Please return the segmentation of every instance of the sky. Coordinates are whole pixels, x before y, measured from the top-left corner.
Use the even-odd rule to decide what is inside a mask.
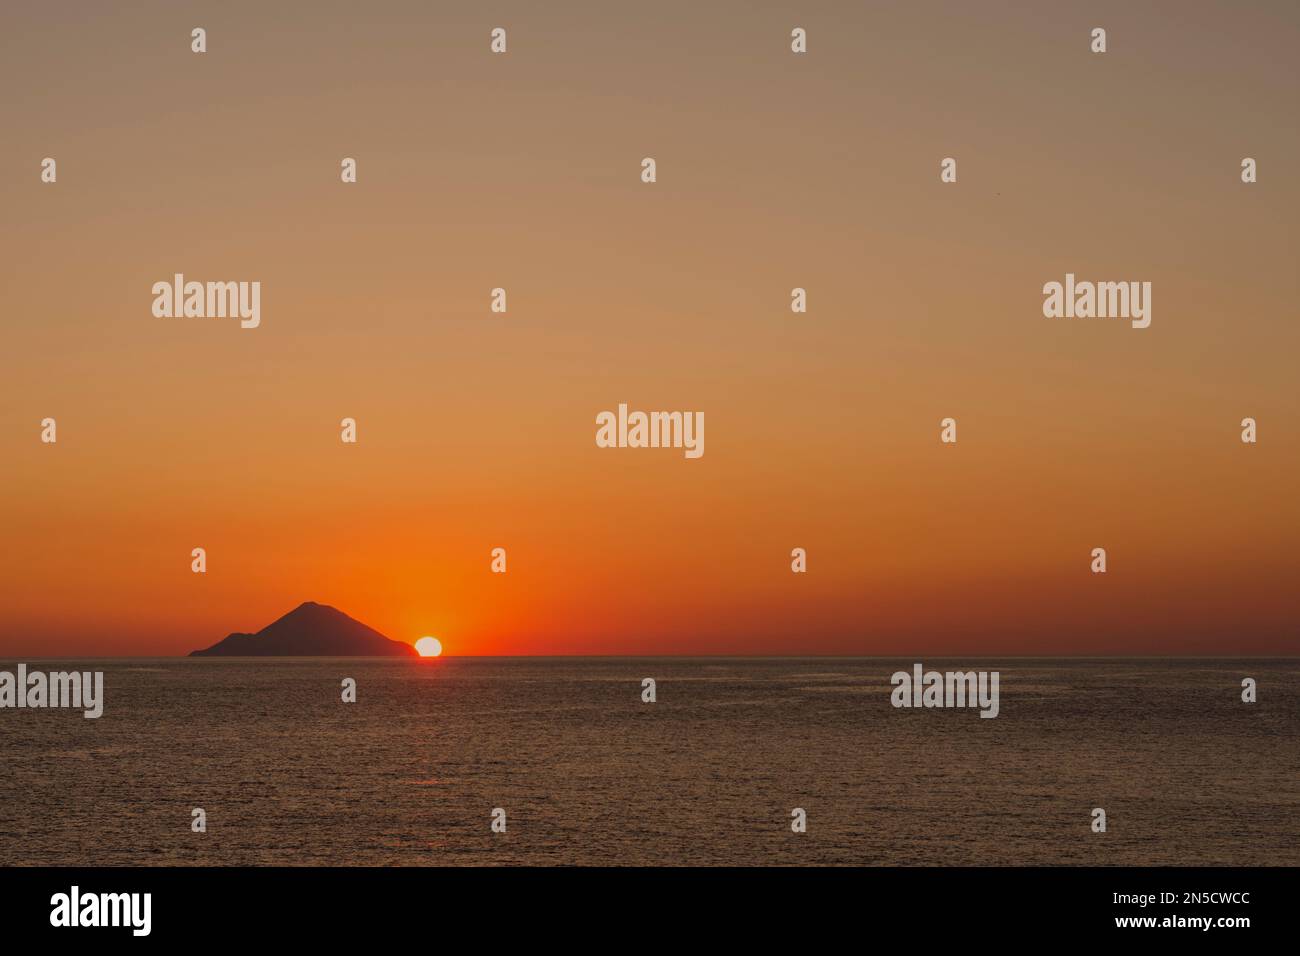
[[[306,599],[332,605],[399,641],[435,634],[448,654],[1293,655],[1300,609],[1297,211],[1300,9],[1291,3],[494,3],[136,3],[123,10],[85,3],[9,6],[1,13],[0,280],[6,298],[0,372],[0,656],[176,655],[264,626]],[[1042,285],[1065,277],[1152,282],[1152,324],[1044,318]],[[705,412],[706,453],[597,448],[595,415],[618,407]],[[261,323],[153,316],[151,286],[180,272],[197,281],[261,281]],[[488,52],[494,26],[508,29],[508,53]],[[789,51],[792,27],[808,30],[808,54]],[[958,420],[957,444],[939,442],[942,418]],[[939,182],[942,158],[957,158],[958,182]],[[807,289],[808,313],[790,312],[791,288]],[[340,442],[342,418],[357,419],[358,443]],[[508,313],[489,312],[494,287],[507,289]],[[1245,416],[1258,420],[1258,443],[1239,441]],[[1108,52],[1089,52],[1095,26],[1107,28]],[[342,158],[357,159],[358,182],[340,182]],[[57,159],[57,183],[40,182],[42,158]],[[207,29],[207,53],[190,52],[193,27]],[[1259,182],[1240,182],[1245,156],[1257,159]],[[57,444],[40,442],[43,418],[57,419]],[[191,573],[192,548],[207,549],[207,573]],[[794,547],[807,549],[808,573],[791,573]],[[495,547],[507,549],[507,574],[490,572]],[[1107,549],[1107,573],[1089,571],[1095,547]],[[640,182],[645,156],[657,160],[657,183]]]

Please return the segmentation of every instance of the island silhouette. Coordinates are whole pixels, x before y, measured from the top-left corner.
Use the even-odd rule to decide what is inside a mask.
[[[256,633],[232,633],[209,648],[192,651],[190,657],[219,656],[357,656],[418,657],[416,650],[409,644],[391,639],[333,607],[309,601],[305,602]]]

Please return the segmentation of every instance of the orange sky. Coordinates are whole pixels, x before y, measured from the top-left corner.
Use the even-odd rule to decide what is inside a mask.
[[[1300,12],[1291,4],[978,4],[817,5],[812,14],[783,4],[504,4],[437,15],[429,5],[154,4],[113,12],[91,3],[5,12],[0,186],[5,348],[0,355],[0,655],[175,654],[262,627],[306,599],[331,604],[398,640],[437,634],[448,653],[1287,654],[1296,652],[1300,450],[1296,251]],[[596,448],[595,413],[618,406],[705,411],[706,454]],[[1065,276],[1153,283],[1153,325],[1043,318],[1041,286]],[[195,280],[260,280],[263,321],[153,318],[151,286],[178,271]],[[508,27],[509,54],[488,54],[488,30]],[[788,53],[791,26],[809,29],[809,55]],[[1108,27],[1110,53],[1089,54],[1088,31]],[[959,159],[959,183],[938,183],[942,157]],[[808,288],[809,314],[790,314],[791,287]],[[209,53],[189,53],[189,29],[207,27]],[[358,158],[359,183],[339,183],[341,157]],[[958,418],[958,445],[938,442],[942,417]],[[1091,548],[1108,549],[1109,573],[1088,573]],[[1259,160],[1260,182],[1239,182],[1241,157]],[[358,419],[360,443],[339,442],[342,417]],[[657,158],[659,182],[639,183],[641,157]],[[509,313],[488,313],[494,286],[508,289]],[[1239,421],[1258,419],[1260,443],[1241,444]],[[490,550],[508,549],[508,574],[489,573]],[[43,417],[58,419],[58,444],[39,442]],[[38,181],[43,157],[58,159],[58,183]],[[794,546],[808,549],[809,573],[790,573]],[[208,574],[189,571],[194,546],[208,549]]]

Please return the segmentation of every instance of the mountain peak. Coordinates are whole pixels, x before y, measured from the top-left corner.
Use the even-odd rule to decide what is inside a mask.
[[[235,632],[208,648],[194,651],[189,656],[381,656],[385,657],[418,656],[412,645],[391,639],[333,607],[312,601],[306,601],[254,634]]]

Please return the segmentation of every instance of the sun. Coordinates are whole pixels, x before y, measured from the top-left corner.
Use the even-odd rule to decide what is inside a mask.
[[[421,657],[437,657],[441,655],[442,651],[442,646],[439,640],[431,636],[424,636],[415,642],[414,646],[416,650]]]

